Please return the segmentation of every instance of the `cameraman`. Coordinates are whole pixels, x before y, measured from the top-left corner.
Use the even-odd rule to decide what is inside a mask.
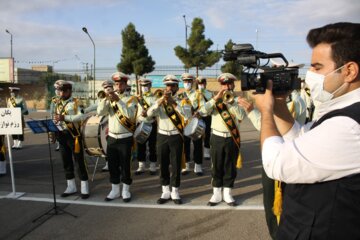
[[[306,76],[306,82],[310,88],[312,99],[320,102],[317,121],[309,123],[302,127],[293,119],[287,108],[284,96],[272,96],[272,82],[268,81],[268,87],[265,94],[255,96],[256,104],[262,115],[261,122],[261,139],[263,166],[268,177],[287,183],[283,193],[283,209],[277,234],[277,239],[354,239],[360,239],[360,229],[358,225],[360,221],[360,115],[360,24],[354,23],[336,23],[312,30],[308,33],[307,40],[312,49],[311,67]]]

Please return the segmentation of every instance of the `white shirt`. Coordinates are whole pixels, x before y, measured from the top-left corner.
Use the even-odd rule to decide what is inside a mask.
[[[309,130],[313,123],[309,123],[302,127],[296,122],[290,130],[283,137],[275,136],[265,139],[262,152],[263,165],[266,173],[270,178],[282,181],[286,183],[310,183],[321,182],[338,179],[347,176],[360,173],[360,125],[355,121],[348,117],[339,116],[328,119],[310,131]],[[318,118],[331,111],[343,108],[359,101],[360,97],[360,88],[320,105],[318,111]]]

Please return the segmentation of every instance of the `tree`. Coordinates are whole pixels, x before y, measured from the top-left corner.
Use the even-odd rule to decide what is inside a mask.
[[[243,66],[239,64],[239,62],[235,60],[236,61],[229,61],[225,63],[225,64],[221,66],[221,69],[222,73],[230,73],[237,77],[239,80],[241,76],[241,73]],[[231,51],[234,44],[231,39],[230,39],[225,46],[225,51]]]
[[[196,74],[198,77],[198,69],[202,70],[206,68],[206,67],[210,67],[220,60],[221,54],[215,51],[208,50],[214,43],[209,39],[205,39],[204,30],[205,32],[205,27],[201,18],[195,18],[192,23],[191,32],[188,40],[187,41],[189,48],[187,49],[180,46],[177,46],[174,48],[176,56],[182,61],[186,68],[196,67]]]
[[[121,31],[122,37],[122,51],[120,64],[119,62],[116,68],[120,71],[126,74],[135,74],[137,82],[138,76],[142,75],[153,71],[154,69],[155,62],[149,54],[148,50],[145,45],[145,41],[144,36],[139,34],[136,30],[134,25],[130,22],[122,32]]]

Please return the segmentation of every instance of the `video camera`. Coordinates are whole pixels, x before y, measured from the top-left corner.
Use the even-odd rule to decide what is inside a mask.
[[[266,89],[267,80],[273,80],[273,93],[283,93],[301,88],[301,83],[298,77],[298,67],[288,67],[288,60],[280,53],[273,53],[269,54],[254,50],[253,46],[250,44],[234,44],[231,51],[225,51],[223,57],[224,61],[235,61],[244,66],[244,68],[241,74],[241,87],[243,91],[255,89],[256,93],[264,93]],[[281,58],[285,62],[286,66],[267,66],[271,58]],[[267,63],[260,65],[260,59],[268,59]],[[259,68],[263,71],[258,72]]]

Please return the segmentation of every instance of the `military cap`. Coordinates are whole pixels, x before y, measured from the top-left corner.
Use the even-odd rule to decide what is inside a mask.
[[[187,73],[183,73],[181,76],[181,80],[185,81],[185,80],[189,81],[192,80],[190,81],[194,80],[195,77],[191,74]]]
[[[163,83],[166,85],[177,84],[181,81],[174,75],[166,75],[163,79]]]
[[[59,84],[62,83],[60,82],[65,80],[58,80],[56,81],[55,81],[54,85],[55,89],[58,89],[59,88]]]
[[[148,78],[141,77],[139,80],[139,84],[142,86],[149,85],[147,84],[152,84],[152,80],[150,79],[146,79]]]
[[[113,87],[114,83],[114,81],[110,80],[106,80],[102,83],[102,87],[105,88],[109,87]]]
[[[220,75],[219,75],[218,79],[217,77],[218,82],[223,83],[230,83],[236,81],[237,79],[233,74],[229,73],[224,73]]]
[[[9,87],[9,89],[11,92],[16,91],[20,91],[20,88],[18,87]]]
[[[199,75],[196,79],[197,83],[200,84],[206,83],[207,81],[206,77],[200,76]]]
[[[58,88],[57,86],[57,90],[65,90],[70,89],[71,91],[72,87],[72,84],[70,82],[63,80],[58,80],[57,82]]]
[[[129,79],[129,77],[123,73],[121,72],[116,72],[111,75],[111,79],[116,82],[117,81],[123,81],[127,82]]]

